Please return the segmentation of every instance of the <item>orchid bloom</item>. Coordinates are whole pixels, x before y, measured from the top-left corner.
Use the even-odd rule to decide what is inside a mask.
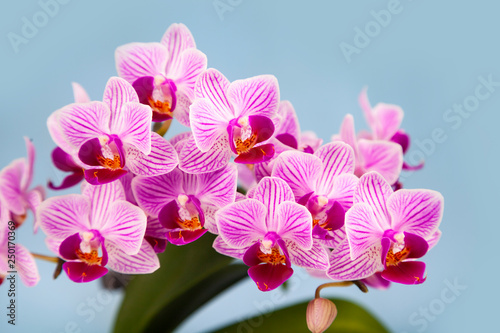
[[[119,180],[111,183],[95,186],[83,183],[82,188],[82,194],[72,194],[49,198],[40,205],[37,214],[42,229],[48,237],[47,242],[50,248],[66,261],[63,265],[63,269],[71,280],[75,282],[90,282],[106,274],[108,270],[105,265],[118,272],[128,274],[138,274],[151,273],[159,267],[159,262],[154,250],[144,239],[147,218],[144,212],[138,207],[126,201],[125,191]]]
[[[389,183],[379,174],[375,172],[370,172],[361,177],[354,194],[354,203],[352,207],[346,214],[345,227],[348,240],[332,252],[331,263],[328,274],[332,279],[347,280],[356,280],[366,278],[378,272],[383,279],[394,282],[406,284],[417,284],[425,282],[425,263],[415,260],[425,255],[429,248],[436,244],[440,234],[438,227],[441,221],[443,212],[443,198],[440,193],[430,190],[408,190],[404,189],[393,192]]]
[[[136,177],[131,184],[136,199],[139,205],[150,217],[157,217],[159,222],[163,227],[163,234],[170,243],[177,245],[183,245],[196,240],[208,231],[212,233],[217,233],[217,228],[214,217],[215,211],[235,201],[237,174],[235,165],[227,165],[226,167],[216,172],[201,174],[188,174],[176,169],[167,174],[153,177]],[[161,238],[161,229],[157,238]]]
[[[30,138],[24,137],[27,151],[27,159],[23,158],[17,159],[13,161],[7,166],[0,171],[0,200],[4,202],[5,206],[3,215],[8,213],[8,220],[12,220],[16,222],[16,226],[19,226],[26,220],[28,208],[35,215],[36,209],[45,197],[45,190],[40,186],[30,189],[31,184],[33,177],[35,156],[36,154],[35,148],[29,139]],[[34,226],[35,233],[38,228],[38,222],[35,217]]]
[[[140,104],[136,93],[132,86],[123,79],[115,77],[109,80],[104,92],[103,102],[76,103],[68,105],[54,112],[48,119],[48,127],[52,138],[63,151],[76,159],[85,166],[84,176],[87,181],[94,185],[109,183],[125,175],[128,171],[138,175],[151,176],[169,172],[175,168],[178,163],[177,154],[170,143],[157,134],[151,131],[151,122],[152,112],[150,107]]]
[[[296,151],[288,151],[283,153],[277,158],[271,175],[282,179],[291,187],[297,202],[304,205],[311,212],[313,219],[313,236],[329,247],[336,247],[345,237],[343,230],[338,230],[343,227],[345,212],[352,206],[354,190],[358,182],[358,178],[354,174],[354,152],[350,146],[342,142],[333,142],[320,147],[313,155]]]
[[[339,134],[332,137],[334,141],[339,140],[348,144],[353,148],[355,157],[355,174],[359,177],[368,172],[375,171],[379,173],[391,184],[395,184],[397,181],[401,172],[403,161],[403,156],[402,147],[398,144],[390,141],[378,140],[374,140],[362,138],[357,139],[354,127],[354,120],[351,114],[347,114],[343,120]]]
[[[403,130],[400,127],[404,114],[403,110],[399,106],[390,104],[379,103],[372,108],[367,95],[367,90],[365,87],[359,95],[359,103],[364,112],[365,118],[373,133],[367,137],[377,140],[382,140],[394,142],[402,146],[403,156],[407,151],[410,144],[410,136]],[[424,165],[423,160],[419,165],[411,166],[403,161],[402,170],[420,170]]]
[[[120,76],[132,84],[138,95],[140,102],[151,107],[153,111],[153,121],[158,122],[170,119],[174,116],[182,125],[189,126],[189,107],[194,99],[194,88],[197,77],[206,69],[207,63],[206,55],[197,49],[192,34],[184,24],[172,24],[165,33],[160,43],[131,43],[118,47],[115,54],[117,71]]]
[[[328,268],[328,253],[325,248],[312,239],[312,217],[308,210],[294,201],[294,195],[290,187],[281,178],[267,177],[262,179],[253,193],[251,198],[233,203],[219,210],[216,214],[216,220],[221,239],[214,243],[215,249],[221,253],[243,259],[244,263],[250,267],[248,273],[259,289],[263,291],[273,290],[279,286],[293,274],[292,263],[298,266],[324,270]]]
[[[278,108],[279,96],[279,90],[276,78],[270,75],[262,75],[230,83],[221,73],[214,69],[208,69],[198,78],[195,88],[195,101],[191,107],[190,119],[193,136],[184,146],[179,155],[180,161],[180,167],[183,171],[191,173],[204,173],[218,170],[227,165],[232,154],[236,155],[235,162],[249,164],[260,163],[268,160],[274,156],[274,145],[265,142],[272,137],[275,128],[273,122]]]

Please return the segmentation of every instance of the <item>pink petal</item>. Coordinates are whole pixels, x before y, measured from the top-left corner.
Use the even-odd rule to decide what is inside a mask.
[[[221,236],[218,236],[215,240],[213,244],[213,248],[218,252],[224,255],[243,260],[244,255],[247,250],[247,248],[235,248],[230,246],[225,242],[224,241]]]
[[[169,72],[169,76],[174,80],[178,90],[183,90],[190,98],[194,98],[194,89],[196,81],[200,74],[206,70],[207,66],[207,58],[205,54],[195,48],[185,50],[180,56],[180,66],[176,68],[172,68],[172,72]]]
[[[429,246],[429,250],[435,246],[437,244],[441,237],[442,233],[440,230],[436,230],[432,235],[426,238],[426,242],[427,241]]]
[[[125,80],[121,78],[117,77],[113,77],[108,80],[105,88],[103,98],[103,102],[108,105],[110,112],[111,110],[110,125],[111,129],[119,128],[118,124],[122,115],[122,108],[125,104],[130,102],[139,103],[139,99],[137,94],[135,90],[132,85]]]
[[[18,273],[21,280],[26,286],[31,287],[36,285],[40,279],[39,273],[34,259],[30,252],[26,248],[20,244],[16,244],[15,249],[15,255],[16,269]]]
[[[220,137],[221,135],[225,134],[228,123],[223,112],[215,107],[208,99],[197,99],[192,105],[190,109],[190,124],[197,147],[203,152],[208,151]]]
[[[292,190],[284,180],[274,177],[264,177],[259,183],[253,194],[253,199],[257,200],[264,204],[267,210],[267,228],[271,231],[278,231],[280,228],[280,217],[278,211],[278,206],[285,201],[290,201],[295,202],[294,196]]]
[[[392,219],[391,224],[393,230],[400,232],[408,232],[426,238],[431,236],[437,229],[442,219],[444,200],[442,196],[439,192],[428,190],[411,190],[403,189],[393,193],[389,198],[387,202],[387,207]]]
[[[357,280],[366,278],[383,269],[380,258],[381,246],[379,245],[371,247],[368,251],[359,256],[356,260],[351,260],[349,245],[346,240],[338,249],[332,251],[330,259],[330,266],[326,274],[332,279],[339,280]]]
[[[234,203],[237,184],[237,172],[235,164],[229,164],[221,170],[215,172],[202,174],[198,176],[198,191],[197,196],[200,201],[207,202],[219,207],[223,207],[233,202]]]
[[[109,218],[100,230],[101,235],[108,241],[112,242],[121,250],[130,255],[137,254],[140,249],[145,233],[147,222],[147,217],[142,209],[125,201],[117,201],[109,206]]]
[[[147,274],[156,271],[160,266],[158,258],[152,246],[146,241],[142,241],[139,252],[133,255],[125,253],[122,249],[111,242],[107,241],[106,244],[106,248],[108,252],[108,267],[117,272],[125,274]]]
[[[361,92],[358,98],[358,101],[364,113],[365,119],[372,130],[373,132],[376,126],[376,121],[373,114],[372,110],[367,94],[367,87],[364,87]]]
[[[399,129],[403,118],[404,113],[400,107],[396,105],[391,105],[382,103],[378,103],[372,110],[373,116],[376,122],[376,126],[377,127],[373,128],[375,139],[386,140],[390,140],[393,136]]]
[[[359,182],[359,178],[354,175],[350,174],[343,174],[335,178],[331,192],[327,195],[330,200],[334,200],[340,203],[346,212],[353,204],[354,192]]]
[[[45,193],[43,187],[37,187],[31,191],[26,194],[25,199],[26,200],[28,205],[32,211],[35,217],[34,222],[34,229],[35,233],[37,231],[39,226],[39,222],[36,218],[35,214],[39,206],[42,202],[44,199]]]
[[[362,158],[364,164],[362,166],[364,172],[375,171],[379,173],[386,179],[389,184],[394,184],[398,179],[402,170],[403,158],[402,149],[400,145],[392,142],[384,141],[376,141],[361,139],[358,141],[359,147],[359,153]]]
[[[36,153],[35,148],[31,141],[28,137],[24,137],[25,142],[27,151],[27,156],[26,165],[24,169],[24,172],[20,185],[23,192],[27,191],[29,186],[30,186],[32,181],[34,169],[34,165]]]
[[[244,248],[252,245],[255,241],[264,236],[267,232],[267,227],[265,222],[267,213],[266,208],[261,202],[252,199],[245,200],[233,203],[219,210],[216,214],[216,219],[219,232],[223,240],[230,246],[237,248]]]
[[[21,184],[23,177],[26,173],[26,161],[22,157],[21,159],[17,159],[11,162],[8,166],[1,170],[0,175],[0,186],[1,190],[0,199],[3,197],[7,210],[17,215],[22,215],[26,213],[26,205],[21,188]]]
[[[229,147],[228,139],[226,135],[219,138],[208,152],[203,152],[197,148],[193,137],[191,137],[184,145],[179,155],[179,168],[183,171],[189,173],[200,173],[213,172],[219,170],[227,165],[231,156],[231,151]]]
[[[354,120],[352,114],[347,114],[344,118],[343,122],[342,122],[339,135],[339,139],[349,145],[353,148],[356,164],[362,163],[359,156],[357,140],[354,125]]]
[[[107,224],[109,220],[114,219],[109,210],[111,205],[115,202],[119,200],[121,201],[126,200],[125,191],[120,181],[116,181],[105,184],[94,186],[85,184],[82,189],[82,194],[91,201],[91,215],[90,213],[91,228],[99,230]]]
[[[239,117],[255,115],[265,116],[269,118],[273,118],[278,110],[279,96],[278,80],[273,75],[261,75],[246,79],[234,81],[229,86],[227,90],[228,99],[233,106],[235,116]]]
[[[190,98],[187,93],[182,90],[178,90],[176,93],[177,102],[173,114],[176,120],[184,126],[190,127],[190,107],[194,98]]]
[[[89,199],[81,195],[73,194],[49,198],[41,203],[37,211],[37,219],[40,223],[41,228],[48,237],[62,240],[78,232],[90,230],[91,226],[89,220],[90,211],[91,207],[91,203]]]
[[[145,235],[148,236],[160,239],[166,239],[166,234],[168,231],[159,221],[159,219],[157,218],[148,217],[147,222],[147,226],[146,230]]]
[[[165,46],[159,43],[130,43],[117,48],[115,52],[115,59],[118,75],[127,81],[131,84],[140,77],[149,76],[153,76],[164,73],[164,69],[167,61],[168,52]]]
[[[230,83],[224,75],[215,69],[210,68],[201,74],[197,80],[195,86],[195,95],[196,99],[202,98],[206,98],[214,105],[215,109],[224,119],[228,120],[235,118],[234,113],[226,97],[226,92]]]
[[[171,24],[163,36],[161,42],[168,50],[169,59],[166,65],[166,72],[170,73],[180,66],[181,62],[181,54],[186,50],[192,48],[196,48],[195,42],[193,37],[191,33],[187,27],[183,24],[173,23],[175,24]]]
[[[278,114],[280,118],[280,124],[276,131],[276,135],[285,133],[289,134],[297,140],[300,136],[300,125],[294,109],[292,104],[288,101],[280,101],[278,109]]]
[[[385,269],[381,274],[382,277],[387,280],[398,283],[410,285],[423,283],[426,279],[425,274],[425,270],[426,266],[425,263],[418,261],[405,261],[394,266],[390,266]]]
[[[375,245],[380,245],[384,233],[384,229],[382,229],[376,221],[372,208],[367,203],[357,203],[346,213],[345,224],[345,228],[351,251],[351,258],[354,260],[367,251],[367,250]]]
[[[307,194],[316,190],[316,183],[321,174],[323,167],[321,160],[318,157],[311,154],[295,151],[286,151],[279,155],[274,164],[272,171],[272,176],[277,177],[285,181],[292,190],[297,200]]]
[[[348,144],[341,142],[332,142],[321,147],[313,154],[320,159],[323,165],[319,179],[317,181],[317,192],[321,194],[329,194],[333,189],[334,181],[336,177],[342,174],[352,174],[354,171],[354,153],[352,148]]]
[[[165,139],[156,133],[151,131],[151,152],[147,155],[144,154],[130,145],[125,148],[126,154],[126,167],[134,174],[142,176],[151,176],[168,173],[178,166],[178,158],[177,153],[172,145]]]
[[[215,218],[215,215],[219,208],[209,203],[201,203],[201,208],[204,214],[205,220],[204,226],[203,227],[213,234],[219,234]]]
[[[375,172],[371,172],[362,176],[355,191],[354,198],[354,204],[359,203],[366,203],[372,209],[375,218],[374,222],[378,225],[380,230],[386,230],[391,228],[389,223],[390,219],[387,211],[386,204],[389,197],[393,192],[391,187],[381,175]]]
[[[311,248],[307,250],[293,242],[287,242],[287,249],[289,253],[291,263],[300,267],[320,270],[324,270],[328,269],[329,265],[329,251],[325,247],[321,245],[319,241],[315,240],[312,244]]]
[[[152,112],[151,107],[137,103],[125,103],[122,107],[119,115],[112,124],[111,128],[111,132],[119,136],[123,143],[131,144],[144,154],[148,155],[151,150],[151,126]]]
[[[91,100],[87,93],[81,85],[75,82],[72,82],[72,86],[74,97],[75,103],[87,103],[91,101]]]
[[[282,239],[291,241],[303,250],[309,250],[313,244],[312,233],[312,218],[311,214],[307,209],[307,208],[294,202],[282,202],[277,209],[277,229],[273,229],[268,222],[268,231],[275,231]]]

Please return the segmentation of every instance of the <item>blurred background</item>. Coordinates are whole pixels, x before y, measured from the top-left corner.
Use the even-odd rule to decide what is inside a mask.
[[[159,41],[170,23],[183,22],[191,30],[199,49],[207,55],[209,67],[217,68],[231,80],[262,74],[272,74],[278,77],[282,99],[291,100],[296,110],[303,130],[313,130],[326,141],[337,132],[344,114],[353,113],[357,130],[367,127],[357,102],[358,93],[366,85],[371,103],[386,102],[400,105],[405,112],[403,127],[414,139],[406,160],[414,164],[425,158],[424,170],[403,176],[406,188],[427,188],[439,191],[445,196],[445,212],[441,227],[443,234],[440,244],[426,256],[428,280],[420,286],[393,285],[388,291],[372,291],[363,295],[356,288],[328,289],[323,294],[354,300],[370,310],[394,332],[457,332],[490,331],[496,321],[498,290],[494,282],[499,271],[496,256],[500,226],[497,212],[499,180],[495,173],[499,163],[500,78],[499,3],[492,1],[431,1],[427,0],[327,1],[202,0],[198,1],[127,1],[25,0],[3,2],[0,14],[0,72],[2,77],[0,108],[0,169],[26,154],[23,136],[29,136],[38,150],[34,184],[45,184],[49,178],[59,183],[63,176],[51,165],[50,152],[55,147],[46,128],[46,119],[53,111],[73,101],[71,82],[81,83],[93,100],[100,100],[108,77],[116,75],[113,50],[124,43]],[[15,329],[6,323],[7,287],[0,285],[0,332],[110,332],[122,298],[119,292],[102,291],[98,282],[81,285],[72,283],[63,275],[53,281],[54,264],[38,262],[41,280],[35,288],[27,288],[18,282],[18,315]],[[251,281],[245,281],[203,308],[179,328],[178,332],[202,332],[230,322],[296,302],[311,299],[320,280],[310,278],[298,269],[287,291],[260,292]],[[49,254],[45,246],[43,233],[32,234],[31,217],[17,233],[17,240],[35,252]],[[186,129],[177,124],[167,133],[167,138]],[[48,192],[49,196],[77,192],[76,188],[62,192]]]

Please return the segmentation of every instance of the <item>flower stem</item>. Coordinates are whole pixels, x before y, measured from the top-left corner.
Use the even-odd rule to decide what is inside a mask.
[[[315,298],[320,298],[320,292],[323,288],[334,287],[345,287],[353,285],[356,285],[361,291],[365,293],[368,292],[366,285],[362,282],[358,280],[354,281],[350,281],[332,282],[323,284],[317,287],[315,294]]]
[[[172,119],[170,119],[160,123],[154,123],[153,128],[153,130],[161,136],[164,136],[168,130],[172,122]]]
[[[61,258],[56,257],[48,256],[35,253],[31,253],[33,257],[39,259],[44,260],[46,261],[55,263],[59,263],[60,259]]]

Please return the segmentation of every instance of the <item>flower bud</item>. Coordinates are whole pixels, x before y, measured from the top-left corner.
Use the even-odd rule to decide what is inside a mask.
[[[312,333],[321,333],[327,330],[337,316],[337,309],[334,303],[327,299],[321,298],[316,298],[309,302],[306,313],[307,325],[309,329]]]

